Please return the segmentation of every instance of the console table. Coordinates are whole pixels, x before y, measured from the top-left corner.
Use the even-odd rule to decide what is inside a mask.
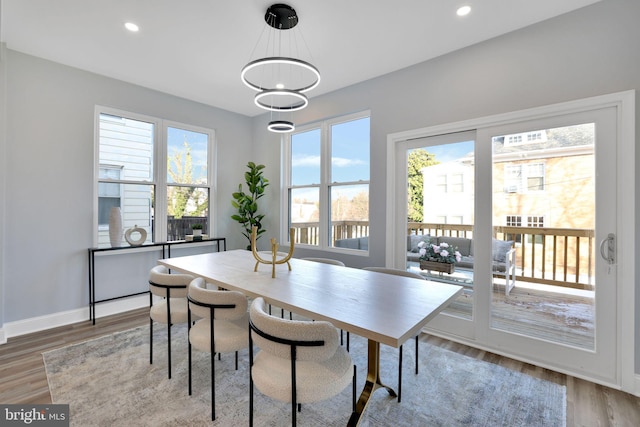
[[[119,299],[131,297],[148,293],[148,291],[139,292],[131,294],[123,295],[118,296],[101,300],[96,300],[95,283],[96,285],[95,274],[95,257],[97,253],[108,252],[124,252],[134,250],[147,250],[150,248],[157,248],[162,250],[162,258],[171,258],[171,247],[178,245],[186,245],[208,243],[216,243],[217,252],[221,251],[221,244],[223,247],[222,251],[226,251],[226,238],[222,237],[213,237],[197,241],[179,241],[157,242],[136,246],[111,247],[95,248],[88,248],[89,284],[89,318],[95,326],[96,318],[95,310],[96,304]]]

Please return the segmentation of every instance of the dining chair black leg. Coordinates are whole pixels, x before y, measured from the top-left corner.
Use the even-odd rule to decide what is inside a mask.
[[[171,325],[172,327],[171,320],[171,315],[170,294],[170,290],[168,287],[166,290],[167,295],[165,299],[167,308],[167,337],[168,342],[167,346],[168,360],[168,378],[171,379]]]
[[[402,381],[402,367],[403,351],[403,347],[402,344],[399,348],[399,360],[398,381],[398,394],[397,392],[398,398],[397,400],[399,404],[401,401]]]
[[[149,326],[150,334],[150,364],[154,363],[153,362],[153,320],[150,316],[150,328]],[[150,298],[150,310],[153,304],[153,295],[149,292]]]
[[[189,308],[188,313],[188,330],[187,334],[188,346],[188,362],[189,366],[188,373],[188,393],[190,397],[192,394],[192,347],[191,342],[189,338],[190,330],[192,325],[191,322],[191,312]]]
[[[153,321],[150,317],[150,359],[150,364],[154,363],[153,362]]]
[[[354,365],[353,377],[352,382],[352,412],[356,412],[356,402],[357,382],[357,367],[358,366]]]
[[[167,348],[168,356],[168,378],[171,379],[171,326],[172,325],[168,324],[168,344]]]
[[[212,421],[214,421],[216,417],[215,412],[215,337],[214,320],[213,309],[211,309],[212,312],[209,319],[210,323],[210,346],[211,368],[210,366],[211,374],[211,397]]]
[[[253,427],[253,419],[254,393],[253,388],[254,388],[252,372],[253,360],[253,341],[251,332],[251,328],[249,325],[249,368],[248,366],[249,372],[249,426]]]
[[[416,336],[415,339],[415,372],[416,376],[418,374],[419,364],[419,336]]]

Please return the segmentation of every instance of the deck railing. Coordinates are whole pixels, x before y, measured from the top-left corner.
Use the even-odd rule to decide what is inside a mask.
[[[184,240],[186,234],[192,234],[191,226],[195,224],[202,224],[203,228],[202,234],[206,234],[208,229],[208,217],[190,217],[184,216],[180,218],[175,218],[169,215],[167,219],[168,223],[167,232],[168,230],[167,241],[180,240]]]
[[[335,221],[332,223],[331,238],[331,244],[335,244],[335,240],[341,239],[365,237],[369,235],[369,221]],[[295,229],[295,235],[294,240],[296,244],[302,244],[319,245],[319,222],[306,222],[304,223],[294,223],[290,226]]]
[[[493,229],[493,237],[502,240],[513,240],[517,249],[516,253],[517,269],[516,280],[535,283],[590,290],[594,289],[595,260],[594,229],[579,229],[496,226]],[[408,234],[427,234],[435,236],[440,235],[473,238],[473,225],[458,224],[408,223]]]
[[[517,272],[516,280],[527,282],[574,288],[593,290],[595,281],[595,258],[594,229],[543,228],[496,226],[493,230],[493,237],[502,240],[514,240],[516,247]],[[463,224],[408,223],[407,234],[423,234],[473,238],[473,225]],[[332,244],[338,239],[363,237],[369,235],[369,223],[365,221],[337,221],[332,224]],[[317,245],[319,241],[319,222],[291,224],[296,229],[295,239],[296,243]]]

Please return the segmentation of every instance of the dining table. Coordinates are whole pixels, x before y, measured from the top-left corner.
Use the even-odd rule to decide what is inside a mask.
[[[366,381],[355,408],[347,422],[348,427],[358,425],[374,391],[383,387],[394,397],[396,391],[383,383],[380,377],[380,344],[399,347],[407,340],[418,335],[425,325],[463,292],[462,286],[431,281],[293,258],[289,262],[276,265],[275,277],[272,277],[272,265],[257,264],[251,250],[230,250],[219,252],[163,259],[157,262],[172,270],[204,278],[207,282],[225,289],[240,291],[250,298],[263,297],[268,303],[309,319],[330,321],[336,327],[367,339],[368,345]]]

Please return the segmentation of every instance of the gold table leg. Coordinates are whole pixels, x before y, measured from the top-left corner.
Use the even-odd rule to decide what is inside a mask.
[[[385,388],[392,397],[396,397],[397,395],[393,389],[383,384],[380,380],[380,343],[370,339],[368,341],[368,370],[365,385],[356,404],[356,407],[349,420],[347,426],[357,426],[360,422],[362,415],[368,404],[370,396],[372,395],[374,391],[380,388]]]

